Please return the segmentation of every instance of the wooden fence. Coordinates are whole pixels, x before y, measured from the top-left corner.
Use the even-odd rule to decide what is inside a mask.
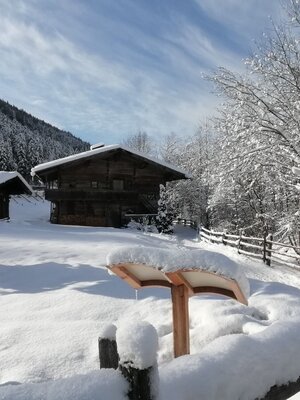
[[[273,261],[290,267],[300,269],[300,255],[299,257],[300,248],[284,243],[273,241],[273,237],[271,234],[266,235],[262,238],[256,237],[248,237],[243,234],[237,235],[229,234],[225,232],[218,232],[209,230],[203,227],[199,227],[199,235],[200,239],[214,243],[218,243],[237,248],[238,253],[263,260],[269,267]]]
[[[99,352],[100,369],[107,368],[119,369],[119,370],[128,383],[127,400],[156,400],[158,392],[157,382],[159,381],[157,366],[157,363],[153,361],[153,365],[145,369],[140,369],[134,366],[133,362],[129,360],[120,362],[120,358],[118,352],[118,348],[116,340],[116,329],[111,329],[115,326],[110,325],[106,331],[102,333],[98,340]],[[257,398],[254,400],[280,400],[287,399],[300,391],[300,377],[295,381],[279,386],[275,385],[271,387],[267,394],[263,397]],[[137,343],[138,346],[143,346],[145,342],[143,337],[139,337]],[[149,343],[153,343],[151,339]],[[128,332],[130,335],[130,330]]]
[[[193,229],[197,230],[198,228],[198,226],[196,222],[190,219],[178,218],[177,218],[173,220],[173,225],[181,225],[191,227]]]

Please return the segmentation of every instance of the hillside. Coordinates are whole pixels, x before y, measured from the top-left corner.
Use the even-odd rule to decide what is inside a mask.
[[[29,180],[30,176],[30,171],[32,167],[40,163],[66,156],[75,153],[83,151],[89,148],[89,144],[76,137],[70,133],[59,129],[0,99],[0,170],[16,170]]]

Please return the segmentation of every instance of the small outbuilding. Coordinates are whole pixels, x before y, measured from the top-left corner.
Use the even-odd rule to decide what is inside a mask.
[[[7,172],[9,171],[0,171],[0,219],[4,219],[9,218],[9,204],[10,196],[13,195],[29,194],[31,195],[33,191],[31,187],[22,176],[22,175],[15,171]]]
[[[35,166],[32,170],[32,176],[37,176],[45,183],[45,198],[51,202],[50,222],[61,224],[116,227],[121,227],[129,221],[130,216],[145,215],[152,215],[157,213],[160,185],[170,181],[190,178],[188,174],[180,169],[167,163],[132,150],[122,145],[113,145],[105,146],[101,144],[92,146],[91,150]]]

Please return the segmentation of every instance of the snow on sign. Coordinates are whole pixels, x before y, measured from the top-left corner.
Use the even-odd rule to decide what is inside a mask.
[[[202,293],[213,293],[231,297],[246,305],[249,292],[249,283],[243,272],[236,264],[223,255],[205,250],[170,250],[140,247],[129,247],[117,249],[107,256],[107,268],[136,289],[152,286],[166,287],[171,289],[173,316],[173,331],[174,353],[175,357],[188,354],[190,349],[189,340],[189,322],[188,297]]]

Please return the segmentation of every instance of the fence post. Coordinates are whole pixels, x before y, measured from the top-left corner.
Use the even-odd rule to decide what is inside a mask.
[[[243,233],[240,229],[240,235],[238,241],[238,254],[240,254],[240,250],[242,250],[242,247],[241,242]]]
[[[202,226],[200,224],[198,227],[198,237],[201,242],[202,239],[201,234],[202,230]]]
[[[222,235],[222,244],[225,245],[226,245],[226,240],[225,242],[226,238],[226,231],[224,231]]]
[[[158,395],[158,374],[156,356],[158,345],[158,338],[156,330],[151,324],[142,321],[131,324],[130,329],[127,324],[119,327],[117,333],[117,340],[120,358],[119,368],[122,374],[129,384],[128,396],[129,400],[155,400]]]
[[[150,383],[150,379],[151,367],[146,369],[140,370],[132,366],[130,362],[121,364],[120,364],[119,368],[122,374],[129,384],[129,388],[128,397],[131,400],[150,400],[155,399],[151,396]]]
[[[204,232],[206,233],[205,234],[210,238],[207,239],[206,237],[205,239],[212,243],[214,242],[211,240],[211,232],[212,231],[208,230]]]
[[[266,238],[266,254],[265,256],[266,260],[266,264],[269,266],[271,266],[272,248],[273,235],[271,234],[269,234]]]
[[[263,262],[266,263],[267,259],[267,235],[267,231],[268,230],[264,229],[263,240]]]
[[[119,357],[117,349],[116,338],[116,329],[115,325],[111,324],[104,328],[100,335],[98,339],[99,357],[100,365],[100,369],[105,368],[110,368],[117,369],[119,362]]]
[[[259,399],[262,400],[276,400],[287,399],[294,395],[300,391],[300,378],[298,378],[297,381],[287,383],[287,384],[282,385],[278,386],[276,385],[272,386],[266,395],[262,398]]]

